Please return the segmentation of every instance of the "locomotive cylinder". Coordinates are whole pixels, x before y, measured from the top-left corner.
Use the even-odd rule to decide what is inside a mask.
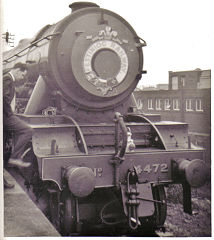
[[[178,164],[178,168],[179,176],[185,178],[185,179],[189,184],[192,187],[199,187],[204,185],[206,181],[209,177],[209,169],[205,162],[199,159],[195,159],[191,161],[189,161],[185,159],[180,159],[176,161]]]

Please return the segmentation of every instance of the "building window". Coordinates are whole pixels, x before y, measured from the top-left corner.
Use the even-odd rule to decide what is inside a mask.
[[[165,99],[164,104],[164,110],[170,110],[170,100],[169,99]]]
[[[186,111],[193,111],[192,106],[192,99],[186,99]]]
[[[148,99],[148,109],[151,109],[149,110],[153,109],[153,103],[152,99]]]
[[[137,102],[137,108],[139,109],[143,109],[143,103],[142,99],[138,99]]]
[[[156,110],[161,110],[161,99],[156,99]]]
[[[180,110],[179,105],[179,99],[173,99],[173,110],[177,111]]]
[[[172,90],[177,90],[178,88],[178,76],[173,76],[172,79]]]
[[[203,112],[202,103],[201,99],[196,99],[196,111],[200,111]]]
[[[186,83],[185,78],[185,76],[181,76],[181,86],[184,87],[185,87]]]

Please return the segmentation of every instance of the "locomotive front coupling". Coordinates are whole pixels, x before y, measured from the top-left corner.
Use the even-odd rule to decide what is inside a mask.
[[[142,175],[134,165],[133,168],[128,170],[127,175],[126,184],[121,184],[121,190],[124,209],[125,214],[128,218],[128,223],[130,228],[134,230],[138,228],[141,224],[143,218],[147,218],[156,215],[156,220],[159,219],[158,212],[160,211],[162,215],[166,215],[166,198],[163,187],[164,182],[160,182],[156,181],[152,183],[152,182],[141,181],[142,179]],[[172,159],[172,184],[177,183],[182,184],[183,192],[183,208],[186,213],[192,214],[191,195],[191,187],[199,187],[203,186],[209,177],[209,169],[205,162],[199,159],[195,159],[191,161],[184,159],[179,159],[175,161]],[[162,227],[164,221],[160,220],[157,225]]]

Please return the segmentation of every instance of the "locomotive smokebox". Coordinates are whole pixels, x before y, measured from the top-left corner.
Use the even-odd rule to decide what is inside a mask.
[[[93,172],[90,168],[84,167],[70,167],[67,169],[66,176],[65,174],[68,184],[69,188],[73,195],[77,197],[85,197],[92,193],[93,189],[94,191],[95,183],[95,176]]]
[[[61,33],[50,41],[48,60],[51,75],[47,72],[45,79],[49,86],[55,86],[56,89],[62,92],[64,98],[70,103],[82,109],[88,110],[101,111],[111,109],[116,106],[127,100],[135,88],[141,76],[143,63],[142,45],[139,38],[130,24],[117,14],[102,8],[93,3],[87,3],[81,2],[79,3],[74,3],[70,6],[73,10],[71,14],[63,21],[58,23],[54,30],[54,34]]]
[[[191,187],[200,187],[204,185],[206,181],[209,177],[209,169],[205,162],[199,159],[195,159],[191,161],[189,161],[185,159],[179,159],[178,161],[177,159],[179,175],[182,177],[184,177]]]
[[[20,43],[16,48],[4,54],[5,62],[5,68],[13,67],[14,62],[22,62],[30,64],[29,75],[33,83],[39,78],[43,80],[48,93],[43,91],[43,95],[36,94],[38,99],[48,97],[52,98],[55,92],[59,92],[63,98],[71,107],[85,111],[94,111],[99,112],[111,110],[121,106],[128,101],[131,95],[138,83],[141,77],[143,68],[143,56],[142,47],[146,45],[127,21],[117,14],[105,9],[100,8],[97,4],[88,2],[76,2],[69,5],[72,9],[72,13],[57,23],[52,25],[48,25],[43,28],[32,38]],[[37,102],[32,96],[31,104],[36,105],[27,107],[30,109],[35,109],[40,110],[40,106],[36,106]],[[38,112],[29,111],[28,114],[37,114]]]

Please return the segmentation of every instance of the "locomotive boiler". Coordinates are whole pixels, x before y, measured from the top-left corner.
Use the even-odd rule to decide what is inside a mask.
[[[72,13],[56,24],[44,26],[32,39],[22,39],[18,46],[9,51],[4,53],[4,68],[11,68],[16,62],[22,62],[28,64],[28,80],[17,93],[17,115],[31,126],[35,130],[31,142],[23,155],[23,159],[32,163],[31,167],[22,171],[27,187],[32,188],[38,199],[44,192],[48,197],[46,201],[50,219],[56,227],[63,235],[82,234],[85,229],[106,227],[113,228],[118,232],[126,230],[132,232],[145,232],[163,227],[166,217],[167,205],[164,187],[170,184],[183,184],[184,212],[191,213],[191,187],[197,187],[203,185],[206,179],[207,168],[203,160],[204,150],[192,147],[188,133],[188,125],[184,123],[160,121],[159,116],[144,114],[138,110],[132,93],[141,78],[143,72],[143,54],[142,49],[147,43],[138,36],[129,23],[120,16],[93,3],[85,2],[77,2],[70,5]]]

